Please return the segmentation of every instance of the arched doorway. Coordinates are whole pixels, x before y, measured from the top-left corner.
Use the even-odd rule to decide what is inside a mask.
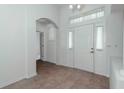
[[[56,59],[57,51],[57,34],[58,26],[51,20],[47,18],[41,18],[37,20],[36,21],[36,33],[37,37],[36,35],[37,40],[36,38],[37,44],[37,52],[36,57],[37,55],[37,60],[48,61],[46,62],[55,63],[56,65],[57,60],[56,62],[57,57]]]

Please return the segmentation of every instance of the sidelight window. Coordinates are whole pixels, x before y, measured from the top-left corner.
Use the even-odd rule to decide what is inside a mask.
[[[68,41],[70,42],[68,42],[69,48],[69,49],[73,48],[73,32],[69,32],[69,37],[68,35],[69,39]]]
[[[96,30],[97,31],[96,34],[97,35],[96,38],[96,49],[99,50],[103,50],[103,27],[102,26],[98,26]]]

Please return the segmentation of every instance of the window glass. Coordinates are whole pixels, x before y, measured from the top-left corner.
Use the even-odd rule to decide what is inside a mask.
[[[83,21],[83,17],[80,17],[80,22],[82,22]]]
[[[100,13],[100,17],[103,17],[104,15],[104,11],[101,11]]]
[[[71,32],[69,32],[69,40],[68,45],[69,43],[69,48],[72,48],[73,46],[73,33]]]
[[[92,12],[92,13],[86,15],[80,16],[82,17],[78,17],[71,19],[70,18],[70,22],[71,24],[78,23],[89,20],[99,18],[104,16],[104,11],[101,7],[100,9],[96,9],[98,10]]]
[[[87,18],[87,20],[90,20],[90,15],[88,15]]]
[[[89,20],[89,15],[85,16],[84,18],[85,22],[87,20]]]
[[[98,17],[103,17],[104,15],[104,11],[101,11],[97,13],[97,17],[100,18]]]
[[[77,18],[75,18],[74,21],[74,23],[77,23]]]
[[[100,16],[100,12],[97,12],[97,16],[99,19]]]
[[[80,18],[77,18],[77,22],[80,22]]]
[[[95,19],[96,17],[96,13],[92,13],[94,14],[91,14],[91,19]]]
[[[101,26],[97,27],[97,32],[96,36],[97,34],[96,39],[96,49],[98,50],[102,50],[103,48],[103,27],[102,26],[100,27]]]

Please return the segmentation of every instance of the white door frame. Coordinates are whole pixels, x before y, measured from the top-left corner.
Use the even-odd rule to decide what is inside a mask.
[[[40,59],[44,61],[45,61],[45,33],[44,32],[40,32]],[[41,36],[41,34],[42,34],[42,35]],[[43,47],[43,48],[42,49],[42,47]]]
[[[104,49],[107,50],[105,48],[106,34],[105,29],[105,25],[104,21],[99,21],[97,22],[96,20],[96,22],[85,24],[81,24],[74,26],[70,26],[69,29],[74,29],[73,34],[75,34],[75,28],[78,27],[86,25],[88,25],[92,24],[93,26],[93,32],[92,30],[93,34],[93,49],[94,47],[95,48],[95,47],[94,43],[95,45],[95,37],[94,39],[96,28],[96,23],[98,27],[98,25],[102,25],[104,28],[104,43],[103,41],[104,45]],[[95,66],[96,68],[95,61],[95,53],[94,53],[93,55],[93,73],[100,74],[106,76],[107,76],[107,72],[105,71],[102,73],[97,73],[97,71],[95,71]],[[75,51],[74,53],[75,49],[74,51],[75,47],[74,45],[72,50],[73,52],[74,59],[75,61]],[[104,59],[105,63],[106,61],[106,57],[104,54],[105,61]],[[73,40],[73,45],[75,43]],[[95,51],[96,50],[94,49],[94,52],[96,52]],[[105,52],[104,50],[105,54],[106,54],[106,50]],[[106,67],[107,67],[107,63],[106,63]],[[104,69],[106,69],[105,67]],[[74,38],[75,38],[75,37],[74,36]],[[76,62],[74,62],[74,63],[75,63]],[[73,67],[74,67],[74,66],[73,65]]]

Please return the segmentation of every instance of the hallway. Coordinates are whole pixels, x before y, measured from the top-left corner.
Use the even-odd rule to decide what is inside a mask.
[[[37,88],[44,89],[108,89],[109,87],[109,79],[103,76],[98,75],[88,72],[76,69],[74,69],[67,67],[61,66],[57,66],[57,65],[46,62],[37,61],[37,69],[38,75],[30,79],[25,79],[10,85],[6,87],[3,88],[8,89],[39,89]]]

